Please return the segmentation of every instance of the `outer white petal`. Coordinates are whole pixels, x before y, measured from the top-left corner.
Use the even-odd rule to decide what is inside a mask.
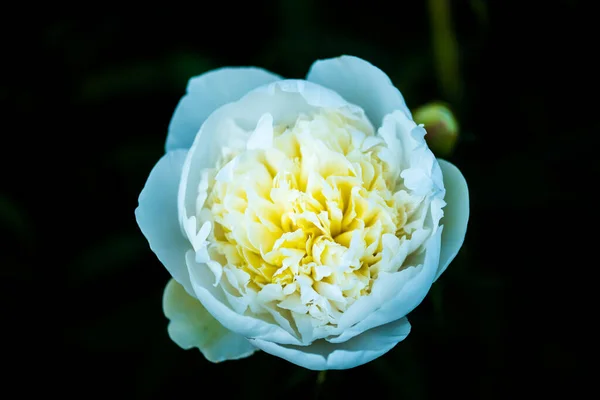
[[[138,200],[139,204],[135,211],[136,220],[142,232],[148,241],[151,249],[177,282],[184,286],[187,292],[193,295],[185,258],[185,254],[191,246],[189,242],[183,235],[178,222],[177,199],[178,189],[183,165],[187,154],[187,150],[175,150],[164,155],[153,168],[141,193]]]
[[[226,329],[216,320],[211,316],[197,299],[188,295],[181,285],[171,279],[165,289],[163,299],[163,307],[165,315],[170,321],[168,328],[169,335],[174,342],[184,349],[189,349],[196,346],[210,362],[218,362],[243,358],[252,355],[257,349],[245,338]]]
[[[375,126],[380,126],[385,115],[397,110],[402,110],[410,117],[412,117],[410,112],[401,93],[392,83],[390,79],[383,71],[366,61],[355,56],[342,56],[340,57],[316,61],[311,67],[307,76],[307,80],[329,88],[337,92],[349,102],[358,105],[364,109],[367,115]]]
[[[210,114],[220,106],[237,100],[256,87],[282,79],[278,76],[260,68],[248,67],[228,67],[210,71],[191,79],[188,84],[187,93],[180,101],[176,108],[170,123],[166,144],[166,150],[180,149],[189,149],[202,124]]]
[[[257,339],[251,339],[250,342],[267,353],[280,357],[300,366],[313,370],[346,369],[355,367],[364,364],[377,358],[389,351],[399,342],[405,339],[410,331],[410,325],[406,317],[401,319],[365,332],[343,343],[337,344],[330,343],[324,340],[318,340],[309,346],[303,347],[287,345],[282,345]]]
[[[338,336],[328,340],[333,343],[342,343],[374,327],[386,324],[404,317],[422,302],[431,287],[438,269],[441,237],[443,230],[443,226],[428,239],[422,266],[408,268],[398,272],[385,274],[375,282],[370,296],[361,297],[346,311],[340,320],[339,325],[344,331]]]
[[[468,186],[465,179],[459,169],[452,164],[444,160],[438,159],[442,171],[444,184],[446,190],[445,199],[447,204],[444,209],[444,216],[440,223],[444,225],[444,233],[442,237],[440,260],[436,280],[445,270],[457,254],[463,244],[468,223],[470,209],[469,204]]]

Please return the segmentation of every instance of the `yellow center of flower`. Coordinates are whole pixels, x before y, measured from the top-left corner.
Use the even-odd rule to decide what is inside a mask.
[[[400,182],[399,173],[379,158],[378,154],[386,145],[373,131],[369,124],[330,110],[315,115],[299,117],[293,126],[273,126],[272,147],[248,149],[222,157],[217,168],[206,172],[203,184],[208,187],[208,196],[203,204],[203,212],[209,211],[213,221],[213,231],[207,240],[210,259],[243,271],[249,276],[248,287],[257,292],[270,283],[280,285],[285,296],[301,294],[305,304],[318,297],[327,299],[338,305],[338,311],[343,311],[348,302],[368,293],[381,268],[390,268],[389,261],[381,262],[386,233],[401,239],[411,234],[403,228],[421,200],[409,195]],[[229,162],[229,179],[219,179],[218,172]]]

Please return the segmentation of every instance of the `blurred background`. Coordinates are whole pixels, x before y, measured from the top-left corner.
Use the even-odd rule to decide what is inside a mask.
[[[15,376],[28,377],[21,389],[73,391],[82,397],[106,395],[128,398],[163,398],[184,395],[236,398],[344,398],[361,393],[372,398],[425,399],[447,397],[498,399],[514,395],[578,394],[586,371],[575,347],[584,329],[576,315],[588,294],[568,279],[589,281],[593,268],[576,262],[578,242],[585,234],[573,225],[585,218],[579,195],[592,196],[594,183],[579,185],[583,172],[598,173],[598,165],[588,165],[598,151],[589,139],[598,131],[592,76],[586,74],[595,50],[580,51],[582,41],[595,29],[580,1],[556,1],[541,7],[513,1],[455,1],[369,2],[264,0],[260,2],[220,2],[186,7],[148,6],[133,13],[98,5],[82,10],[49,7],[30,14],[5,12],[3,30],[3,73],[0,97],[4,116],[0,226],[4,238],[0,255],[7,354],[16,354],[9,365]],[[412,334],[383,357],[350,371],[329,371],[324,382],[317,384],[317,374],[263,353],[244,360],[211,365],[197,350],[183,351],[169,339],[160,301],[169,275],[150,250],[134,219],[137,198],[151,169],[163,153],[168,123],[190,77],[221,66],[255,65],[291,78],[303,78],[314,60],[344,54],[360,56],[384,70],[402,92],[411,110],[435,100],[448,103],[461,127],[455,150],[444,156],[461,169],[470,187],[471,215],[464,247],[421,305],[410,314]],[[574,94],[574,89],[588,92],[592,101]]]

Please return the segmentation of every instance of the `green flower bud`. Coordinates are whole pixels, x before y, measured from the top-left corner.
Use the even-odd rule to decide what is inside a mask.
[[[425,138],[430,148],[436,156],[449,156],[452,152],[457,142],[459,131],[459,125],[453,113],[446,104],[438,102],[431,102],[420,107],[412,113],[416,124],[423,124],[427,132]]]

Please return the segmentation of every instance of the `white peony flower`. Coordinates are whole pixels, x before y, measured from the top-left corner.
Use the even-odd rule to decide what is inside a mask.
[[[463,243],[469,212],[467,185],[458,168],[433,156],[424,139],[425,129],[415,124],[401,94],[382,71],[360,58],[346,56],[315,62],[305,80],[287,80],[258,68],[221,68],[191,79],[187,92],[175,110],[166,142],[166,152],[153,169],[139,198],[136,219],[152,250],[173,276],[164,293],[164,312],[170,320],[169,335],[183,349],[198,347],[208,360],[215,362],[245,357],[260,349],[312,370],[343,369],[359,366],[384,354],[407,336],[411,328],[406,315],[422,301],[432,284],[447,267]]]

